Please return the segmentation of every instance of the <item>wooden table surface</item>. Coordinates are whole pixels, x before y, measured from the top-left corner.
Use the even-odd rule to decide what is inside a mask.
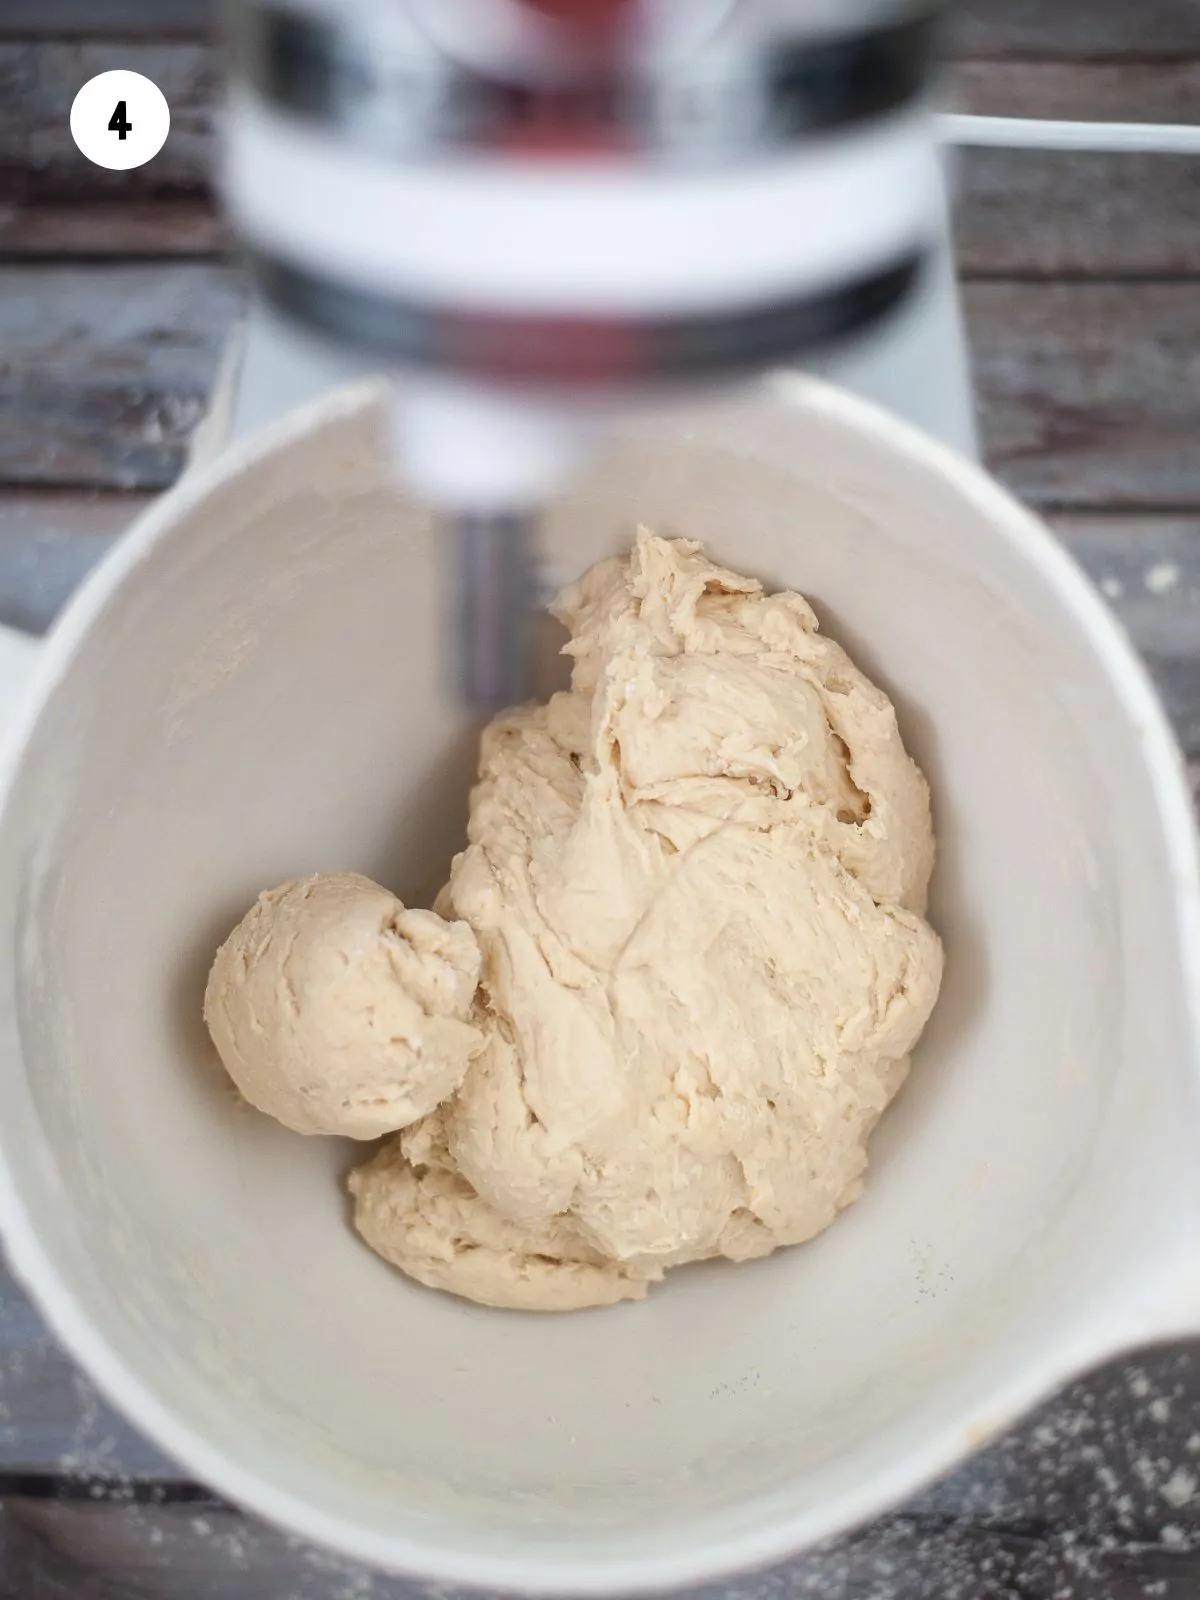
[[[243,291],[204,183],[217,72],[207,0],[0,0],[0,620],[39,633],[142,504],[176,477]],[[959,173],[958,244],[987,458],[1000,477],[1044,512],[1127,626],[1159,684],[1195,776],[1200,759],[1200,162],[1182,157],[979,151],[964,154]],[[1200,1341],[1141,1353],[1088,1377],[950,1478],[851,1539],[713,1592],[743,1600],[809,1596],[825,1600],[1196,1600],[1200,1595]],[[377,1600],[416,1593],[418,1587],[357,1569],[244,1517],[191,1482],[104,1406],[0,1268],[0,1600],[208,1600]],[[956,95],[966,109],[1022,114],[1164,121],[1200,119],[1200,0],[962,0],[953,37]],[[111,66],[145,71],[166,92],[173,128],[162,154],[135,173],[104,172],[84,162],[67,133],[69,103],[82,81]]]

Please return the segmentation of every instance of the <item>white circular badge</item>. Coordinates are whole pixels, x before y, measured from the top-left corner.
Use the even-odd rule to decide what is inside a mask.
[[[70,129],[77,147],[90,162],[109,169],[133,169],[149,161],[161,150],[170,129],[170,112],[166,99],[154,81],[132,70],[109,70],[90,79],[76,94],[70,113]]]

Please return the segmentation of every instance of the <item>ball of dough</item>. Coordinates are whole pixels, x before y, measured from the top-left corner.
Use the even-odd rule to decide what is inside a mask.
[[[452,1100],[390,1143],[351,1179],[358,1228],[375,1250],[424,1283],[490,1304],[552,1310],[639,1296],[669,1268],[717,1256],[740,1262],[813,1237],[862,1191],[870,1132],[900,1086],[939,989],[943,951],[923,915],[934,850],[927,785],[902,745],[892,704],[819,629],[808,603],[716,566],[695,543],[641,535],[630,557],[600,563],[558,602],[574,662],[571,691],[500,716],[485,733],[468,839],[437,909],[470,925],[482,951],[481,1049]]]
[[[205,1019],[225,1067],[247,1101],[299,1133],[371,1139],[417,1122],[456,1090],[484,1039],[470,1019],[480,968],[480,951],[469,926],[405,907],[394,895],[359,874],[339,873],[296,879],[263,894],[216,954],[205,995]]]

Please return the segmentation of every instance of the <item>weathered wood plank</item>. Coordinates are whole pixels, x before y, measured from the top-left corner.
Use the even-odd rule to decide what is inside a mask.
[[[206,184],[211,150],[211,115],[220,79],[216,52],[202,42],[58,41],[0,41],[0,202],[9,204],[110,196],[126,203],[138,196],[202,189]],[[120,67],[141,72],[159,84],[171,108],[171,129],[163,150],[144,166],[128,171],[110,171],[87,161],[72,142],[69,125],[70,106],[78,89],[96,73]]]
[[[981,114],[1075,120],[1186,123],[1194,121],[1200,104],[1200,59],[1191,57],[1176,61],[1155,62],[1007,61],[963,61],[955,64],[947,85],[958,109]]]
[[[1104,58],[1128,56],[1170,60],[1200,52],[1200,19],[1192,0],[1096,0],[958,0],[952,11],[952,44],[960,55]],[[192,34],[211,26],[216,0],[6,0],[0,15],[0,34],[134,35]]]
[[[215,1502],[112,1505],[12,1496],[0,1511],[0,1596],[71,1597],[135,1594],[142,1600],[323,1600],[430,1600],[448,1591],[374,1573],[294,1539]],[[1148,1541],[1123,1541],[1060,1527],[1030,1529],[988,1525],[957,1518],[900,1513],[833,1545],[821,1547],[770,1571],[691,1591],[696,1600],[764,1600],[808,1596],[824,1600],[917,1600],[958,1595],[975,1600],[1047,1600],[1059,1596],[1080,1600],[1193,1600],[1200,1577],[1200,1551],[1190,1530],[1179,1522],[1167,1523],[1173,1534]]]
[[[0,1477],[6,1474],[63,1474],[83,1479],[124,1480],[131,1475],[178,1477],[177,1469],[99,1399],[92,1385],[57,1345],[20,1289],[0,1261]]]
[[[950,9],[949,43],[953,53],[965,57],[1004,57],[1038,59],[1110,60],[1124,58],[1166,62],[1200,54],[1200,9],[1193,0],[958,0]]]
[[[57,493],[53,491],[0,494],[0,624],[34,634],[43,634],[82,580],[152,497],[142,494]]]
[[[224,265],[165,267],[0,267],[0,480],[7,483],[152,488],[171,482],[179,471],[187,438],[203,413],[223,345],[241,303],[240,275]]]
[[[49,258],[60,260],[153,257],[202,257],[226,254],[233,243],[230,231],[207,195],[180,200],[152,199],[132,203],[97,201],[0,205],[0,259]]]
[[[1186,756],[1193,763],[1200,762],[1200,516],[1136,520],[1121,516],[1079,515],[1052,519],[1068,548],[1104,594],[1149,667]]]
[[[1200,161],[1172,156],[974,149],[957,151],[953,171],[956,240],[960,269],[967,275],[1087,275],[1100,277],[1197,275],[1200,271]]]
[[[1146,1546],[1200,1543],[1200,1342],[1190,1341],[1136,1353],[1106,1365],[1075,1382],[1018,1427],[914,1500],[907,1510],[926,1516],[961,1517],[998,1526],[1050,1534],[1071,1529],[1081,1541],[1103,1546],[1107,1538]]]
[[[0,37],[37,35],[98,36],[189,36],[211,32],[217,11],[216,0],[6,0],[0,12]]]
[[[1002,282],[968,282],[964,297],[986,451],[991,465],[1016,491],[1032,501],[1070,506],[1144,507],[1200,504],[1200,453],[1195,449],[1200,381],[1200,297],[1191,283]]]

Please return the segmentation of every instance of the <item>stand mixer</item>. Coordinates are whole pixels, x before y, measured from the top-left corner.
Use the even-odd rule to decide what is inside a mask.
[[[351,377],[383,371],[394,377],[393,430],[398,467],[444,519],[458,595],[453,664],[463,697],[484,712],[526,696],[531,618],[538,599],[535,528],[539,512],[618,413],[802,364],[892,408],[969,455],[975,447],[968,375],[952,268],[944,184],[930,93],[936,63],[937,9],[929,0],[268,0],[245,0],[229,12],[234,74],[224,126],[222,187],[259,290],[244,336],[230,422],[236,434]]]

